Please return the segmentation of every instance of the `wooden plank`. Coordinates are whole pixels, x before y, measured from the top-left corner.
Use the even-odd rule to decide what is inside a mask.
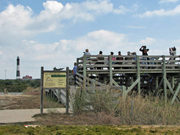
[[[139,60],[139,56],[137,56],[137,78],[140,78],[140,67]],[[140,82],[138,82],[138,92],[140,95]]]
[[[167,95],[166,82],[166,68],[165,70],[166,66],[165,61],[165,56],[163,56],[163,86],[165,99],[165,102],[167,102]]]
[[[69,67],[66,67],[66,114],[70,113],[69,112]]]
[[[120,86],[117,84],[118,83],[114,81],[114,79],[112,79],[112,83],[116,85],[114,86]]]
[[[129,87],[128,88],[126,91],[126,96],[128,93],[129,92],[130,92],[139,81],[140,83],[140,78],[136,78],[138,79]]]
[[[40,107],[40,113],[43,114],[43,80],[44,76],[43,78],[44,67],[41,67],[41,84],[40,82],[41,90],[41,94]]]
[[[175,93],[172,99],[171,104],[173,104],[179,92],[180,88],[180,83],[179,83]]]
[[[101,86],[105,86],[106,84],[101,83],[89,78],[85,76],[80,75],[82,74],[77,73],[78,76],[85,78],[92,82],[96,81],[95,82],[95,83]],[[83,81],[82,80],[82,82],[83,82]]]
[[[173,89],[170,84],[168,80],[167,79],[166,77],[166,83],[170,90],[173,96],[174,96],[174,92]],[[179,102],[179,98],[176,96],[177,101]]]

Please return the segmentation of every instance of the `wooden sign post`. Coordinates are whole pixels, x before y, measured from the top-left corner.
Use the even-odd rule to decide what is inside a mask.
[[[46,89],[58,89],[62,88],[66,89],[66,113],[68,113],[69,105],[69,67],[66,68],[66,71],[62,71],[62,70],[57,71],[57,70],[55,71],[51,70],[53,71],[46,70],[45,72],[44,67],[41,67],[41,94],[40,109],[40,113],[43,114],[43,90]]]

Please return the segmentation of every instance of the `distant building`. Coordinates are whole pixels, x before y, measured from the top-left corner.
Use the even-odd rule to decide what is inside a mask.
[[[32,76],[26,75],[27,76],[23,76],[23,80],[31,80],[32,78]]]
[[[17,68],[16,75],[16,79],[20,79],[20,59],[18,55],[17,58]]]

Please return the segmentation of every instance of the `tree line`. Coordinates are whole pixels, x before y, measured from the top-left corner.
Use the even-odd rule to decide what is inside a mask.
[[[40,87],[40,79],[26,80],[21,80],[17,79],[15,80],[0,80],[0,92],[3,92],[6,87],[6,90],[9,92],[21,92],[27,88],[27,87],[31,87],[35,88]]]

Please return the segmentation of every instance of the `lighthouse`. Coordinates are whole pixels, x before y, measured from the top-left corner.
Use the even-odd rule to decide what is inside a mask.
[[[20,79],[20,60],[18,55],[17,60],[17,66],[16,79]]]

